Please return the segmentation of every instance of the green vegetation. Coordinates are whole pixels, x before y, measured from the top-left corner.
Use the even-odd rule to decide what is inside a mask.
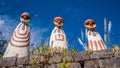
[[[3,56],[3,54],[0,54],[0,58],[4,57]]]
[[[120,45],[114,45],[113,49],[112,47],[112,52],[115,53],[115,52],[120,50]]]

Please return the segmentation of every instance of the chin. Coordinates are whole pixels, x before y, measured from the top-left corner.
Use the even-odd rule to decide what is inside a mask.
[[[27,19],[29,20],[25,20],[21,18],[20,17],[21,22],[26,23],[24,24],[29,24],[27,23],[31,20]]]

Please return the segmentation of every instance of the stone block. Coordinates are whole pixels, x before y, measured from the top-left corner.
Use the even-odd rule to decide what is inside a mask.
[[[85,63],[84,68],[99,68],[99,64],[97,60],[88,60],[90,61],[85,61]]]
[[[20,57],[19,59],[18,57],[16,64],[19,65],[24,65],[29,64],[29,57]]]
[[[38,57],[39,62],[42,63],[49,61],[48,60],[48,58],[43,58],[45,57],[41,55],[41,56]]]
[[[4,67],[7,68],[19,68],[16,66],[12,66],[10,67]]]
[[[44,56],[40,55],[32,55],[34,56],[30,56],[29,64],[38,64],[42,63],[47,62],[48,59],[44,58]]]
[[[2,58],[0,58],[0,68],[2,65]]]
[[[47,67],[49,68],[59,68],[58,65],[59,64],[52,64]]]
[[[29,60],[29,64],[33,64],[34,60],[34,55],[33,55],[31,56],[30,56]]]
[[[66,62],[72,62],[73,60],[72,56],[70,52],[66,53],[63,57],[63,59],[66,59]]]
[[[81,67],[80,63],[71,63],[69,67],[70,68],[81,68]]]
[[[99,63],[99,67],[101,68],[105,68],[106,64],[107,59],[106,61],[106,59],[101,59],[97,62]],[[108,60],[109,60],[109,59],[108,58]]]
[[[114,55],[111,51],[105,50],[101,50],[99,51],[95,51],[91,53],[93,54],[90,54],[90,58],[92,59],[105,58],[110,58],[114,56]]]
[[[116,57],[120,58],[120,49],[118,52],[117,50],[114,54],[114,57]]]
[[[62,56],[60,54],[56,54],[53,56],[51,56],[48,63],[51,64],[53,64],[58,63],[62,61]]]
[[[2,62],[2,66],[15,66],[16,62],[16,58],[14,57],[5,57],[7,58],[3,58]]]
[[[75,61],[79,61],[88,60],[89,58],[89,57],[86,53],[80,52],[78,53],[76,53],[74,59],[75,57]]]
[[[120,68],[120,58],[111,58],[110,60],[106,60],[106,64],[105,68]]]
[[[40,68],[39,65],[32,65],[31,68]]]

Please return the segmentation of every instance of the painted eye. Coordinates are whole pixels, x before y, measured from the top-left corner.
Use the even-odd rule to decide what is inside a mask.
[[[86,22],[85,25],[89,25],[89,22]]]
[[[92,26],[93,26],[96,24],[94,23],[89,24]]]
[[[21,17],[21,18],[30,19],[30,16],[24,15],[22,16]]]

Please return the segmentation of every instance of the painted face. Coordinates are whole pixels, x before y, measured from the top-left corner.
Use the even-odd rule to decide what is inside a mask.
[[[20,18],[20,19],[24,24],[28,24],[29,20],[30,22],[30,17],[29,13],[26,12],[22,13],[21,17]]]
[[[63,24],[64,20],[60,17],[56,17],[55,16],[54,21],[55,26],[59,27],[63,26]]]
[[[96,24],[92,19],[88,19],[87,21],[86,19],[84,26],[89,30],[94,30],[96,28]]]

